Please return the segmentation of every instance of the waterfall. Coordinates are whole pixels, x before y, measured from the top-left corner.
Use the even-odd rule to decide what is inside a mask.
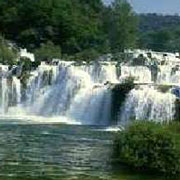
[[[126,123],[129,120],[150,120],[162,122],[165,121],[170,121],[174,119],[175,111],[175,103],[176,99],[175,95],[174,95],[169,92],[164,93],[160,92],[154,87],[151,87],[145,86],[138,89],[132,89],[128,95],[124,105],[121,110],[120,118],[122,121],[122,123]]]
[[[158,73],[158,75],[157,82],[162,84],[162,83],[166,84],[170,83],[171,84],[178,84],[176,85],[180,84],[180,71],[179,66],[163,65],[158,67],[160,68],[158,69],[160,69]]]
[[[1,84],[0,88],[1,96],[0,94],[1,99],[0,104],[0,115],[4,115],[8,113],[10,108],[13,106],[18,106],[18,105],[21,101],[21,85],[20,80],[15,77],[9,78],[2,77],[1,80]]]
[[[146,65],[130,65],[130,63],[125,64],[116,62],[101,61],[97,62],[83,62],[79,63],[72,61],[57,61],[56,65],[48,65],[45,63],[41,63],[36,70],[30,72],[27,77],[23,78],[19,74],[15,75],[9,67],[4,65],[0,65],[0,119],[25,119],[29,122],[53,122],[72,123],[98,125],[107,125],[111,123],[111,118],[114,115],[111,108],[114,101],[112,92],[113,87],[124,82],[123,80],[130,76],[135,77],[136,87],[126,94],[125,101],[117,103],[118,121],[126,123],[132,119],[137,119],[154,120],[160,122],[173,120],[176,112],[176,101],[180,96],[179,90],[180,78],[180,69],[179,62],[175,62],[176,58],[172,63],[166,63],[162,65],[161,60],[158,60],[157,66],[153,69],[148,63],[151,63],[150,59]],[[166,89],[161,92],[158,88],[161,87]],[[163,56],[157,56],[163,60],[164,60]],[[157,76],[153,79],[153,73]],[[164,87],[165,84],[169,87]],[[152,72],[154,70],[157,72]]]
[[[68,117],[69,115],[78,119],[82,119],[83,124],[108,124],[110,123],[111,113],[110,115],[111,105],[111,91],[106,89],[105,87],[96,88],[92,87],[89,89],[81,89],[80,93],[76,96],[70,107],[70,109],[67,114]]]
[[[13,76],[12,79],[13,77],[12,82],[12,89],[13,87],[12,91],[16,90],[15,91],[16,97],[16,104],[20,104],[21,100],[21,83],[19,79],[17,77]]]
[[[151,72],[149,68],[144,66],[122,66],[121,69],[121,79],[131,76],[135,78],[135,82],[138,83],[151,83],[152,81]]]
[[[1,111],[1,114],[5,114],[7,111],[9,99],[8,96],[8,92],[7,79],[6,78],[2,78],[1,83],[1,109],[0,107]]]
[[[44,121],[69,122],[69,123],[74,122],[86,124],[103,124],[101,125],[109,124],[111,111],[111,90],[105,84],[108,82],[118,83],[118,78],[116,72],[116,63],[112,63],[104,62],[78,65],[73,62],[60,61],[58,65],[47,65],[42,63],[35,71],[31,72],[26,81],[26,87],[23,86],[18,78],[14,76],[9,79],[5,77],[1,79],[2,86],[1,93],[1,113],[0,111],[1,118],[13,117],[18,118],[24,118],[40,120]]]

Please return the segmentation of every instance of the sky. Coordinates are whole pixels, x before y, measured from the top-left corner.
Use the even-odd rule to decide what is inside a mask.
[[[180,0],[128,0],[132,5],[134,9],[137,13],[153,13],[170,14],[179,14],[180,16]],[[103,0],[108,3],[114,0]]]

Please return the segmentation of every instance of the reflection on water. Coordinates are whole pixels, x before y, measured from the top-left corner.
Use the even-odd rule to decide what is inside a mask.
[[[52,125],[22,125],[13,124],[9,125],[0,125],[0,175],[2,180],[44,180],[48,179],[63,180],[136,180],[154,179],[158,180],[161,178],[153,178],[148,176],[130,175],[127,173],[122,174],[122,170],[115,171],[115,169],[111,164],[111,154],[113,134],[114,132],[103,131],[103,127],[88,126]]]
[[[108,173],[111,168],[108,161],[111,153],[111,149],[110,147],[112,143],[110,139],[109,133],[101,131],[95,131],[96,127],[78,126],[54,125],[1,125],[0,130],[0,176],[35,176],[58,177],[69,177],[74,178],[80,175],[100,176],[104,178],[108,177]]]

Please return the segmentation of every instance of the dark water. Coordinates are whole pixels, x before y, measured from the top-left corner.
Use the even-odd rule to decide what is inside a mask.
[[[53,179],[58,180],[98,180],[139,180],[152,179],[158,180],[167,178],[160,178],[156,176],[137,174],[127,171],[127,168],[123,168],[115,167],[112,163],[111,154],[112,156],[112,141],[114,132],[108,132],[104,131],[104,127],[91,126],[51,125],[0,125],[0,179],[7,180],[15,179],[19,180],[37,180]]]

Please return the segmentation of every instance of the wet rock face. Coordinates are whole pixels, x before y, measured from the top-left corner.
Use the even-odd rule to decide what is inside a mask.
[[[175,112],[174,119],[179,122],[180,122],[180,99],[177,98],[175,104]]]
[[[122,105],[124,104],[128,94],[134,87],[134,84],[131,82],[127,83],[119,84],[115,85],[112,89],[112,99],[111,112],[112,124],[116,124],[119,119],[119,117]]]

